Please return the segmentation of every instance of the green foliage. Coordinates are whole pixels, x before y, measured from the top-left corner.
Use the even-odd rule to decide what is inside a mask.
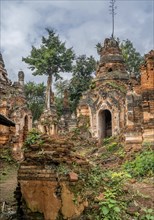
[[[110,173],[112,184],[116,184],[117,185],[122,184],[120,183],[127,180],[132,177],[131,176],[131,175],[125,171],[121,171],[119,172],[112,172]]]
[[[121,85],[116,84],[118,83],[112,82],[111,82],[106,83],[116,89],[120,90],[121,92],[126,93],[127,91],[125,87]]]
[[[28,133],[25,143],[25,145],[28,146],[35,144],[42,145],[43,144],[43,140],[41,139],[41,135],[38,130],[34,129],[33,129]]]
[[[144,141],[142,144],[142,146],[147,148],[150,149],[151,149],[151,148],[153,144],[152,142]]]
[[[122,218],[121,219],[122,210],[125,208],[124,203],[120,202],[116,199],[117,193],[114,191],[110,189],[107,189],[106,187],[106,191],[104,193],[104,197],[105,199],[99,203],[100,207],[100,210],[101,218],[105,220],[121,220]]]
[[[57,36],[53,29],[46,29],[48,33],[48,37],[47,38],[43,36],[42,39],[42,43],[40,47],[38,48],[32,47],[31,53],[28,57],[24,58],[22,58],[23,61],[28,64],[30,69],[33,71],[33,75],[46,75],[48,76],[46,93],[46,109],[50,109],[51,98],[51,94],[52,88],[51,90],[52,82],[52,78],[55,77],[55,80],[62,78],[59,74],[62,72],[67,72],[71,71],[72,67],[72,63],[75,57],[74,53],[72,49],[72,48],[67,49],[64,42],[61,42],[58,35]]]
[[[112,136],[110,137],[104,138],[101,145],[103,146],[103,150],[104,149],[102,154],[101,155],[101,159],[103,160],[111,157],[112,159],[113,157],[119,159],[117,158],[121,159],[124,158],[125,154],[124,148],[120,141],[119,142],[120,137],[119,136],[115,137],[116,136]]]
[[[116,156],[120,157],[121,159],[125,157],[126,153],[123,147],[121,148],[119,148],[116,153]]]
[[[102,46],[100,42],[99,41],[96,45],[97,52],[100,56],[101,49],[102,51]]]
[[[34,48],[36,47],[32,46],[31,54],[27,57],[22,59],[24,62],[28,64],[30,69],[33,71],[33,75],[46,75],[48,76],[50,74],[54,75],[56,79],[60,78],[60,77],[58,73],[66,71],[66,72],[71,70],[72,62],[74,58],[74,54],[72,50],[72,48],[66,49],[65,43],[60,41],[59,37],[55,32],[53,29],[46,29],[48,33],[48,37],[42,37],[42,43],[39,48]]]
[[[45,91],[46,87],[45,87],[44,83],[37,84],[33,82],[29,82],[25,84],[24,88],[25,94],[27,101],[28,106],[29,108],[32,112],[33,117],[33,121],[38,120],[41,114],[42,114],[45,102]]]
[[[74,128],[73,127],[72,132],[74,135],[72,136],[77,136],[81,134],[81,129],[79,128]]]
[[[57,97],[55,97],[54,101],[55,103],[57,114],[59,117],[62,115],[63,111],[63,98]]]
[[[56,96],[54,102],[55,100],[55,104],[58,116],[60,117],[62,115],[63,111],[63,102],[64,94],[65,90],[68,90],[69,85],[69,81],[67,80],[59,80],[54,84],[56,91]]]
[[[87,175],[86,175],[82,173],[79,174],[80,179],[85,180],[85,189],[82,189],[83,197],[88,191],[88,196],[89,196],[97,198],[97,196],[101,193],[103,196],[101,201],[91,201],[92,208],[93,207],[98,206],[97,210],[93,209],[91,211],[91,213],[86,213],[86,216],[91,216],[90,220],[91,219],[97,219],[116,220],[129,219],[126,212],[127,203],[121,199],[119,198],[124,195],[123,189],[123,183],[125,183],[131,176],[125,171],[113,171],[103,170],[102,167],[96,166],[87,171]]]
[[[96,87],[96,82],[92,80],[90,85],[90,89],[95,89]]]
[[[136,155],[135,159],[132,161],[128,161],[124,164],[124,168],[134,177],[138,177],[151,176],[154,172],[154,158],[153,151],[149,149],[150,150],[145,150],[142,152]]]
[[[103,179],[105,175],[102,171],[100,167],[98,166],[94,167],[88,172],[88,173],[86,177],[86,187],[95,189],[95,193],[99,188],[100,184],[101,184]]]
[[[152,209],[144,209],[145,214],[141,216],[141,218],[139,219],[144,220],[154,220],[154,210]]]
[[[92,56],[88,57],[87,57],[84,55],[83,55],[76,58],[76,63],[73,67],[72,73],[73,71],[73,76],[71,80],[70,81],[69,89],[72,111],[76,111],[75,110],[82,95],[84,91],[87,91],[90,85],[92,78],[92,74],[94,73],[95,69],[96,62],[94,58]]]
[[[14,162],[14,160],[12,156],[12,153],[10,148],[6,149],[1,149],[0,152],[0,159],[5,161],[9,163]]]
[[[104,145],[111,144],[113,140],[114,142],[115,138],[114,136],[110,136],[112,137],[108,137],[103,139],[103,143],[102,144]]]
[[[105,146],[107,151],[112,152],[116,151],[119,147],[120,147],[122,146],[118,143],[118,139],[115,138],[117,137],[112,136],[110,137],[104,138],[103,141],[102,145],[104,145]]]
[[[66,175],[72,170],[65,164],[59,164],[59,166],[57,166],[57,173],[60,175]]]
[[[129,40],[127,39],[120,43],[120,49],[121,47],[123,57],[126,63],[127,68],[130,74],[131,73],[136,73],[134,74],[139,75],[139,68],[141,64],[142,62],[143,64],[143,57],[139,54],[141,53],[137,52],[133,45],[133,43]]]
[[[57,81],[54,85],[54,86],[56,90],[56,96],[60,98],[63,98],[64,94],[65,93],[63,92],[69,88],[69,80],[61,80],[61,79]]]
[[[112,143],[107,145],[107,150],[111,152],[115,151],[118,147],[118,146],[117,142],[112,142]]]

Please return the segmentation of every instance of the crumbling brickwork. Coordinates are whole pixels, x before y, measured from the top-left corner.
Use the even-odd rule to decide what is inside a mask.
[[[5,70],[5,66],[1,53],[0,54],[0,113],[6,116],[12,120],[15,124],[15,128],[7,127],[3,125],[0,125],[0,145],[3,146],[11,147],[14,151],[20,151],[21,148],[25,139],[27,133],[30,128],[31,130],[32,124],[32,115],[30,111],[29,109],[28,111],[26,100],[24,94],[24,73],[20,70],[18,75],[19,77],[18,82],[16,82],[12,84],[11,80],[8,79],[7,71]]]
[[[85,201],[79,197],[74,194],[71,189],[72,186],[80,185],[83,184],[79,178],[77,173],[73,172],[73,164],[87,170],[88,163],[85,159],[80,156],[73,155],[73,149],[74,145],[72,141],[68,138],[60,137],[50,137],[47,135],[39,135],[38,141],[33,144],[27,142],[25,146],[26,148],[24,154],[24,161],[22,162],[18,172],[18,181],[22,195],[21,199],[20,208],[19,212],[20,212],[24,214],[24,220],[37,220],[42,219],[46,220],[67,219],[73,219],[81,214],[87,205],[87,201]],[[22,218],[19,213],[19,219],[23,219]],[[37,216],[36,212],[41,214]],[[70,170],[67,170],[69,166]],[[73,201],[76,200],[76,203]]]

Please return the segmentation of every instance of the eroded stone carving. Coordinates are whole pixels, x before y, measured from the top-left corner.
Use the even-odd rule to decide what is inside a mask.
[[[97,68],[97,74],[95,79],[96,87],[88,91],[82,98],[79,105],[78,109],[80,109],[80,114],[82,114],[85,105],[90,110],[87,114],[91,118],[90,123],[91,121],[90,129],[93,136],[100,139],[106,137],[105,123],[110,123],[104,116],[106,110],[110,111],[112,120],[111,121],[111,130],[110,135],[116,135],[121,132],[124,135],[126,144],[133,143],[133,141],[140,144],[144,141],[154,141],[154,137],[152,137],[152,129],[154,129],[154,59],[154,49],[145,55],[145,63],[141,67],[141,77],[137,79],[134,77],[128,75],[122,55],[118,43],[115,39],[111,38],[112,39],[107,38],[104,42],[99,51],[100,57],[100,61]],[[91,98],[91,106],[88,102],[88,97],[93,97],[94,93],[97,98],[95,101]],[[102,113],[99,113],[101,109]]]

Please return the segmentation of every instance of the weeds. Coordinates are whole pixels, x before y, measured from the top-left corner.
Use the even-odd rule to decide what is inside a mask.
[[[141,216],[141,218],[139,219],[144,220],[154,220],[154,210],[152,209],[144,209],[145,214]]]
[[[106,191],[104,193],[104,201],[102,201],[99,203],[100,207],[100,213],[101,219],[108,220],[122,220],[121,215],[125,209],[125,203],[117,200],[117,192],[113,190],[106,188],[105,189]]]
[[[126,169],[128,173],[130,173],[132,177],[137,177],[152,176],[152,175],[154,172],[154,160],[153,151],[151,150],[148,151],[146,150],[136,155],[135,159],[132,161],[127,161],[124,165],[124,169]]]
[[[66,175],[72,170],[66,166],[67,165],[61,164],[57,167],[57,173],[60,175]]]
[[[40,147],[42,145],[44,141],[41,139],[41,135],[38,130],[34,129],[32,129],[28,134],[27,139],[26,137],[25,145],[27,146],[28,145],[29,146],[34,144],[38,144]]]
[[[91,188],[95,188],[96,189],[102,182],[104,175],[104,174],[101,169],[97,166],[95,167],[94,167],[90,170],[92,171],[88,173],[88,176],[86,180],[86,186]]]
[[[126,88],[124,86],[117,84],[113,82],[108,82],[108,84],[114,88],[119,90],[123,93],[126,93]]]
[[[10,148],[6,149],[1,149],[0,154],[0,159],[6,161],[4,162],[12,163],[16,163],[12,156],[12,153]]]

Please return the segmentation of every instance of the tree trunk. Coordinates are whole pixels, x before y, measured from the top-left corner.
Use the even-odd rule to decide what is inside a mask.
[[[50,106],[51,102],[50,104],[51,100],[50,102],[51,92],[52,79],[52,75],[51,72],[48,76],[47,82],[46,95],[46,108],[47,110],[50,109]]]

